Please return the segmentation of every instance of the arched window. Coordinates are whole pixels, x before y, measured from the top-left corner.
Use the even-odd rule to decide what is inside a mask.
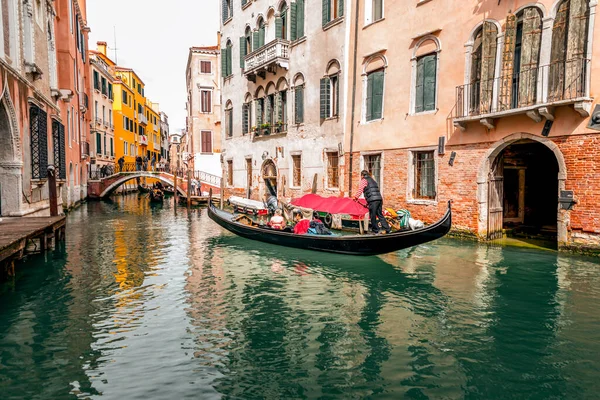
[[[260,16],[257,21],[257,29],[253,34],[253,50],[257,50],[259,48],[265,45],[266,25],[264,20],[262,16]]]
[[[276,91],[275,86],[272,82],[267,85],[266,90],[265,109],[264,113],[265,117],[264,123],[269,125],[270,129],[277,122],[276,119],[277,118],[276,111]]]
[[[275,132],[280,133],[287,132],[287,92],[289,87],[286,79],[282,77],[278,82],[276,88],[275,100],[276,110]]]
[[[384,86],[385,70],[387,66],[387,62],[385,58],[382,54],[376,54],[368,59],[364,64],[363,75],[363,122],[371,121],[383,118],[384,102]]]
[[[552,33],[552,46],[549,70],[549,86],[548,101],[556,101],[586,96],[586,92],[587,52],[587,39],[589,19],[589,8],[587,0],[564,0],[558,5]]]
[[[229,99],[226,103],[225,110],[225,123],[226,137],[230,138],[233,137],[233,108],[232,103]]]
[[[542,15],[539,8],[531,6],[525,8],[516,14],[509,14],[506,19],[500,88],[500,93],[498,99],[500,111],[514,108],[530,106],[536,103],[542,26]]]
[[[439,65],[438,64],[439,59],[440,43],[437,37],[429,35],[421,39],[415,47],[413,59],[413,70],[415,82],[414,91],[414,108],[413,113],[428,112],[435,111],[437,107],[437,83]],[[375,87],[374,96],[377,96],[377,87]]]
[[[471,61],[469,87],[469,112],[476,115],[491,112],[495,71],[498,28],[493,22],[485,21],[476,31],[474,35],[472,52],[471,53]]]
[[[304,86],[305,88],[304,76],[299,72],[294,78],[294,121],[296,124],[300,124],[304,122]]]
[[[340,83],[340,63],[336,60],[331,60],[328,64],[325,77],[322,78],[320,82],[320,103],[321,107],[320,111],[320,115],[322,119],[330,118],[339,116],[340,104],[339,106],[340,90],[339,91]]]
[[[221,67],[222,67],[221,71],[223,78],[229,77],[232,73],[232,58],[233,46],[231,40],[227,40],[226,44],[226,48],[221,50]]]
[[[244,36],[240,37],[240,68],[245,68],[245,57],[252,52],[252,33],[251,28],[247,25]]]
[[[287,40],[288,38],[287,34],[288,20],[287,9],[287,5],[284,1],[281,6],[279,12],[280,16],[275,18],[276,39],[282,39]]]
[[[254,131],[255,131],[255,135],[259,135],[262,131],[263,121],[265,120],[264,116],[265,104],[265,97],[264,99],[265,94],[264,89],[260,85],[255,92],[255,105],[256,123]]]
[[[230,19],[233,15],[233,0],[222,0],[222,19],[223,23],[224,23]]]

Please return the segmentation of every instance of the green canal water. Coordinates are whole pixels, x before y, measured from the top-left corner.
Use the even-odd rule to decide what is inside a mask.
[[[205,210],[173,210],[172,206],[151,207],[146,200],[127,195],[110,202],[89,203],[69,214],[66,246],[45,256],[32,256],[18,268],[16,279],[0,285],[0,399],[58,399],[81,398],[116,399],[354,399],[595,399],[600,397],[600,266],[597,259],[572,257],[551,251],[514,248],[490,247],[447,239],[381,257],[358,258],[314,253],[260,244],[233,236],[209,221]]]

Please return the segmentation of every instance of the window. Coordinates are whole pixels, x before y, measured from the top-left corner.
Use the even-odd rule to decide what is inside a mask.
[[[413,152],[414,176],[414,182],[413,197],[416,199],[435,199],[436,194],[435,191],[435,174],[434,151],[425,151],[421,152]]]
[[[211,72],[211,62],[209,61],[200,61],[200,67],[201,73],[206,74],[210,74]]]
[[[275,35],[277,39],[281,39],[286,40],[288,39],[288,33],[287,35],[288,25],[287,4],[284,2],[281,7],[280,12],[280,16],[275,18]]]
[[[134,144],[130,144],[130,155],[134,156],[137,155],[136,149],[137,151],[137,149]]]
[[[253,33],[253,50],[256,50],[265,45],[265,41],[266,27],[265,23],[262,17],[260,17],[257,24],[258,28],[258,30]]]
[[[233,47],[231,41],[228,41],[225,49],[221,49],[221,65],[222,69],[221,72],[223,77],[229,77],[232,73],[232,57]]]
[[[124,155],[128,155],[128,151],[129,145],[128,147],[128,142],[125,141],[124,144]]]
[[[225,122],[226,136],[230,138],[233,136],[233,127],[232,104],[229,100],[226,105],[225,116]]]
[[[112,110],[109,109],[108,111],[109,123],[109,124],[112,129]]]
[[[374,154],[370,155],[363,155],[364,165],[364,169],[368,171],[376,182],[381,188],[381,154]]]
[[[292,160],[292,186],[295,187],[300,187],[301,185],[301,177],[302,173],[301,164],[301,155],[299,154],[297,155],[293,155],[291,156]]]
[[[325,26],[330,22],[339,18],[343,16],[344,8],[344,0],[322,0],[322,25]]]
[[[47,114],[44,110],[34,105],[30,105],[30,130],[31,152],[31,168],[32,179],[47,179],[48,156],[47,135]]]
[[[384,0],[365,0],[365,25],[373,23],[383,19]]]
[[[493,90],[495,75],[495,68],[498,28],[494,23],[485,20],[482,25],[476,32],[474,36],[471,57],[471,64],[469,85],[468,89],[469,93],[469,114],[474,115],[491,112]]]
[[[365,121],[371,121],[383,118],[384,71],[382,68],[381,70],[370,72],[367,76],[366,110]]]
[[[102,77],[101,80],[101,91],[103,95],[108,96],[108,93],[107,82],[106,78]]]
[[[74,22],[73,13],[72,0],[68,0],[68,13],[70,28],[70,32],[73,33],[73,27],[74,29],[73,20]]]
[[[437,68],[437,53],[422,56],[417,59],[416,85],[415,90],[415,112],[417,113],[427,111],[432,111],[436,109],[436,90]]]
[[[128,96],[125,90],[122,90],[122,102],[127,105],[128,103]]]
[[[292,41],[304,37],[304,29],[305,9],[304,4],[306,0],[295,0],[297,1],[290,4],[290,37]]]
[[[255,100],[256,104],[255,103],[256,110],[256,127],[258,130],[262,124],[264,120],[264,107],[265,99],[263,98],[259,98]]]
[[[222,22],[224,23],[230,19],[233,15],[233,0],[222,0]]]
[[[249,193],[251,187],[252,181],[252,169],[253,171],[252,164],[252,158],[246,158],[246,166],[247,180],[248,198],[250,193],[250,191]]]
[[[229,186],[233,186],[233,161],[231,160],[227,160],[227,183]]]
[[[108,156],[107,139],[106,135],[104,132],[103,137],[104,155],[107,156]]]
[[[251,98],[247,95],[246,101],[242,106],[242,134],[245,135],[249,133],[252,122],[251,109]]]
[[[327,152],[327,184],[328,188],[339,188],[339,157],[337,152]]]
[[[113,86],[110,82],[108,85],[108,98],[111,100],[113,100]]]
[[[99,108],[99,104],[97,100],[96,100],[94,105],[95,107],[95,112],[94,114],[96,119],[100,118],[99,117],[99,111],[98,113]]]
[[[201,149],[202,153],[212,153],[212,132],[208,131],[201,131]]]
[[[65,140],[64,125],[57,121],[53,121],[52,124],[53,141],[54,159],[54,165],[56,169],[56,177],[59,179],[66,179],[66,159]]]
[[[588,1],[577,1],[564,0],[559,5],[552,31],[552,47],[549,71],[549,86],[548,101],[557,101],[587,96],[586,78],[589,67],[587,53],[590,10]]]
[[[112,137],[110,139],[110,156],[113,157],[114,157],[114,141]]]
[[[283,132],[287,131],[287,90],[282,90],[276,94],[275,100],[276,102],[276,108],[277,118],[276,122],[278,131]]]
[[[94,89],[99,91],[100,89],[99,75],[98,71],[93,70],[93,77]]]
[[[206,113],[211,113],[212,111],[212,91],[210,90],[201,90],[201,112]]]
[[[321,85],[320,83],[321,93],[320,101],[321,107],[321,118],[324,119],[334,117],[339,115],[339,75],[335,75],[329,76],[321,79]]]
[[[105,125],[106,125],[106,108],[103,104],[102,109],[102,120]]]

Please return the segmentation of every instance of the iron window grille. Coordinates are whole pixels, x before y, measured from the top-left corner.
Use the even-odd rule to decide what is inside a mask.
[[[54,159],[54,163],[55,171],[57,179],[66,180],[66,161],[65,142],[65,138],[64,125],[57,121],[52,122],[53,145]]]
[[[30,124],[31,146],[32,179],[47,179],[48,155],[47,130],[47,112],[34,105],[30,105]]]
[[[329,152],[327,153],[328,165],[327,171],[328,183],[328,188],[339,188],[339,158],[338,153]]]
[[[413,160],[414,164],[414,198],[421,199],[435,199],[436,195],[435,186],[435,174],[434,151],[426,151],[424,152],[415,152]]]

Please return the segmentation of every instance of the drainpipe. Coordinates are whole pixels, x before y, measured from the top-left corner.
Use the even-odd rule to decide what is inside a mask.
[[[350,197],[352,194],[352,190],[353,158],[353,144],[355,120],[356,91],[357,58],[358,32],[359,14],[360,0],[356,0],[355,18],[354,41],[354,46],[353,50],[354,54],[353,63],[353,72],[352,95],[352,103],[350,135],[350,139],[349,172],[349,176],[348,193]]]

